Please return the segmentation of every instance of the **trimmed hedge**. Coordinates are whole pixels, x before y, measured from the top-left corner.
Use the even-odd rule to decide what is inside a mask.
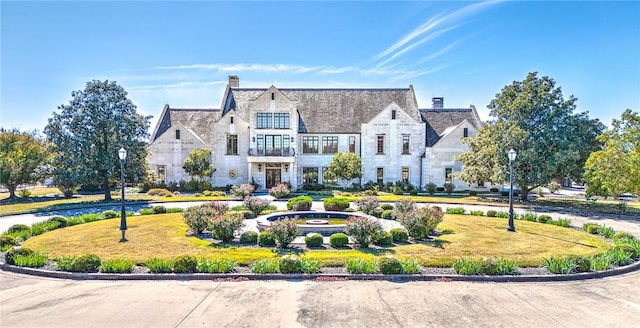
[[[336,211],[340,212],[345,210],[345,209],[349,208],[350,204],[349,200],[345,198],[335,197],[329,197],[331,198],[326,198],[324,201],[324,207],[326,211]]]

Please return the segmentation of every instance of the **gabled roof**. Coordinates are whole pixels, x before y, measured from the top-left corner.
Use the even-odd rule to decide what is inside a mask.
[[[221,117],[221,113],[219,109],[207,109],[203,108],[199,109],[193,108],[172,108],[168,105],[165,105],[158,124],[150,140],[154,141],[171,127],[179,123],[186,128],[194,132],[194,134],[207,144],[210,142],[212,134],[211,125]]]
[[[360,133],[361,124],[368,122],[389,105],[394,102],[416,120],[420,122],[420,115],[412,86],[408,88],[380,89],[294,89],[287,88],[278,89],[283,95],[292,101],[296,102],[296,106],[299,116],[299,133]],[[231,110],[235,110],[237,114],[247,120],[249,119],[249,103],[263,94],[267,89],[244,88],[229,88],[226,99],[223,99],[223,110],[225,114]]]
[[[478,130],[482,127],[482,123],[478,115],[474,106],[470,106],[470,108],[462,109],[449,109],[445,108],[431,109],[419,109],[423,120],[427,123],[426,134],[426,142],[428,148],[436,144],[449,128],[457,126],[465,120],[471,123]]]

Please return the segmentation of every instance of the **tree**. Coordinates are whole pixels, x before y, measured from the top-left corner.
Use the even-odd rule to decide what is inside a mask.
[[[22,184],[27,184],[36,182],[43,178],[44,168],[47,163],[48,157],[46,149],[45,142],[38,137],[36,132],[21,132],[17,129],[8,130],[0,129],[0,184],[5,186],[9,191],[11,200],[16,198],[15,192],[18,186]]]
[[[195,149],[190,152],[188,157],[185,160],[183,164],[183,168],[187,174],[199,181],[211,176],[216,170],[214,166],[211,162],[211,150],[204,148],[202,149]]]
[[[585,181],[587,185],[586,193],[588,197],[596,195],[606,197],[612,196],[617,197],[626,192],[640,194],[640,114],[627,109],[622,115],[620,120],[614,119],[612,123],[612,128],[597,137],[599,141],[603,143],[603,148],[591,154],[585,164]]]
[[[526,201],[529,191],[539,186],[545,185],[554,179],[568,178],[580,181],[583,177],[585,162],[591,152],[598,149],[602,145],[595,137],[605,129],[604,125],[596,119],[590,119],[587,113],[575,113],[577,98],[570,96],[568,100],[564,99],[560,87],[556,87],[554,80],[548,77],[539,78],[536,73],[529,73],[525,81],[515,81],[501,90],[489,104],[490,116],[495,119],[486,123],[475,138],[466,138],[462,140],[469,145],[470,150],[457,157],[464,163],[463,172],[457,177],[468,183],[488,182],[502,183],[508,179],[509,169],[507,151],[511,148],[517,151],[517,157],[514,163],[514,180],[521,189],[521,198]]]
[[[52,146],[51,150],[54,154],[53,167],[54,182],[58,185],[67,188],[80,185],[85,186],[94,185],[99,186],[104,193],[105,200],[111,200],[110,189],[113,184],[120,181],[120,168],[118,151],[122,146],[127,152],[125,167],[125,175],[127,182],[139,181],[145,177],[147,151],[146,142],[151,117],[139,115],[133,102],[127,98],[127,92],[114,81],[102,81],[94,80],[86,84],[86,89],[72,92],[72,98],[68,105],[59,106],[60,113],[54,113],[44,130]]]
[[[362,165],[361,158],[356,154],[352,152],[343,152],[335,154],[326,171],[325,174],[327,178],[337,178],[342,179],[345,188],[348,182],[348,181],[357,178],[361,178],[363,174],[362,171]]]

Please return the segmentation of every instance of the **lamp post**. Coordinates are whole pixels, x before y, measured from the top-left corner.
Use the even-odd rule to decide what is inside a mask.
[[[121,174],[121,214],[120,229],[122,233],[122,237],[120,242],[126,242],[125,233],[127,229],[126,217],[125,206],[125,198],[124,165],[127,154],[125,148],[120,148],[118,154],[120,162]]]
[[[515,159],[517,154],[515,150],[510,149],[508,153],[509,162],[510,166],[510,180],[509,203],[509,213],[508,226],[507,231],[515,232],[514,222],[513,203],[513,163]]]

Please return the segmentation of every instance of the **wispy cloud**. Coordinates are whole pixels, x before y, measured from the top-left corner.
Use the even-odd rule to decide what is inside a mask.
[[[224,73],[235,72],[245,72],[249,71],[256,72],[271,72],[269,73],[277,72],[281,73],[285,72],[294,73],[305,73],[317,71],[324,69],[326,67],[318,66],[307,66],[283,64],[196,64],[192,65],[162,66],[154,67],[154,69],[163,70],[213,70]]]
[[[438,14],[430,18],[418,27],[407,34],[398,41],[381,52],[373,56],[371,60],[378,67],[386,64],[420,45],[460,26],[458,22],[465,18],[476,14],[505,0],[498,0],[496,1],[491,1],[476,3],[466,6],[448,14]],[[442,26],[444,28],[437,29]]]

